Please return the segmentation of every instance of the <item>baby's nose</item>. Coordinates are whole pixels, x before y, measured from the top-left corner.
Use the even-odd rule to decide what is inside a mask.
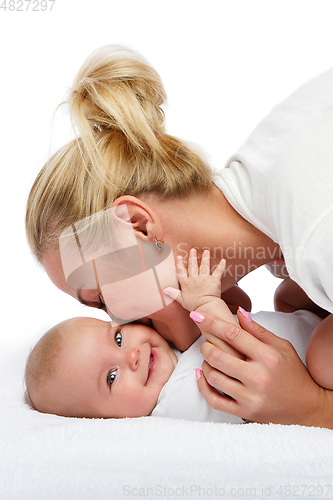
[[[130,349],[127,354],[127,360],[131,369],[134,371],[136,371],[139,365],[140,353],[139,349],[137,348],[132,348],[134,349]]]

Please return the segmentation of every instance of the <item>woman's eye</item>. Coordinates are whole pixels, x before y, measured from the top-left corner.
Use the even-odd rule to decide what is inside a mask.
[[[116,377],[117,371],[118,370],[112,370],[108,373],[107,378],[107,383],[111,388],[111,386],[113,383]]]
[[[115,334],[115,341],[119,348],[120,346],[121,348],[122,339],[122,335],[119,329]]]
[[[105,303],[102,300],[100,296],[98,298],[98,309],[105,309],[106,307]]]

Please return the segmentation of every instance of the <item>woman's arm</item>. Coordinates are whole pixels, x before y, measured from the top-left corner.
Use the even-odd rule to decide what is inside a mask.
[[[196,324],[191,319],[187,311],[174,300],[166,307],[156,313],[151,314],[150,317],[151,323],[149,323],[164,339],[172,343],[175,347],[181,351],[187,350],[200,336],[200,330]],[[170,317],[172,317],[172,324],[170,324]]]
[[[311,300],[300,286],[289,278],[285,278],[277,288],[274,295],[274,304],[275,310],[288,313],[298,310],[307,310],[312,312],[322,318],[328,317],[329,313],[320,307]]]
[[[311,375],[318,384],[327,389],[333,390],[333,366],[332,362],[333,356],[333,314],[329,314],[314,330],[311,335],[307,348],[307,354],[306,359],[308,368]]]
[[[221,294],[221,298],[227,305],[230,310],[232,314],[236,314],[239,307],[242,307],[246,311],[251,311],[252,305],[250,297],[246,293],[245,291],[236,284]]]
[[[237,416],[261,423],[299,424],[301,425],[333,428],[333,392],[323,388],[316,384],[301,361],[292,345],[287,341],[276,336],[261,326],[238,313],[239,325],[235,325],[211,315],[206,315],[200,325],[208,335],[205,334],[206,341],[201,348],[205,361],[202,368],[203,375],[198,382],[198,388],[211,407],[218,410],[231,413]],[[235,358],[217,347],[217,339],[223,340],[245,356],[244,360]],[[213,387],[231,396],[231,398],[218,394]]]

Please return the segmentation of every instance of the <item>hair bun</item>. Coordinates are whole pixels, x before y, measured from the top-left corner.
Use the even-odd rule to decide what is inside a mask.
[[[88,138],[92,139],[95,134],[110,129],[122,132],[132,146],[141,149],[149,148],[153,150],[160,147],[157,136],[164,132],[164,113],[161,107],[166,98],[165,92],[160,77],[156,72],[140,55],[124,47],[108,45],[93,52],[85,62],[75,78],[69,100],[73,119],[79,130],[83,139]]]

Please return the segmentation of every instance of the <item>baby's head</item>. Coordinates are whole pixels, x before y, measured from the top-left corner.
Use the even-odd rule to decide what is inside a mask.
[[[177,363],[177,357],[166,341],[153,329],[142,324],[132,323],[112,327],[111,323],[92,318],[81,317],[64,321],[51,329],[39,340],[28,358],[26,370],[26,382],[28,394],[32,404],[38,411],[64,416],[102,418],[139,417],[149,415],[156,405],[160,392],[172,373]]]

